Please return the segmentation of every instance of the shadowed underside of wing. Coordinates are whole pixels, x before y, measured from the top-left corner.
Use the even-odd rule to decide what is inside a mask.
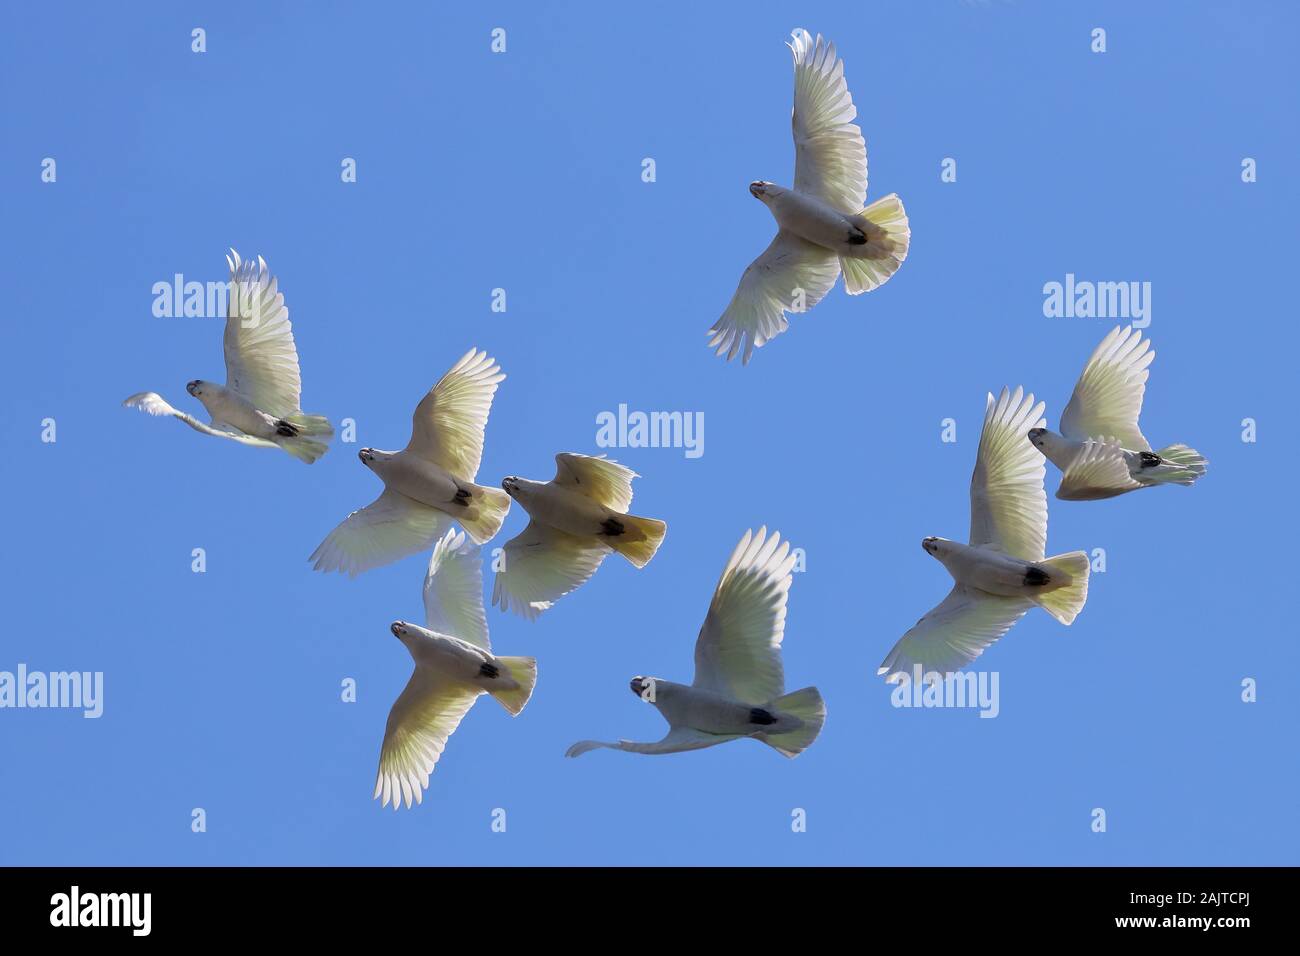
[[[833,287],[840,273],[839,259],[831,251],[781,229],[765,251],[747,267],[730,304],[708,333],[710,337],[708,344],[718,355],[730,360],[739,352],[742,356],[742,364],[748,364],[754,349],[788,329],[785,313],[806,311],[818,303]]]
[[[967,665],[1009,630],[1033,605],[1028,599],[999,597],[956,585],[944,600],[916,623],[893,647],[877,671],[891,683],[914,678],[914,667],[919,664],[923,673],[952,673]]]

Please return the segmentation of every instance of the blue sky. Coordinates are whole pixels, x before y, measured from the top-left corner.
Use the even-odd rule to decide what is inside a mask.
[[[9,301],[1,359],[8,543],[0,559],[8,596],[0,667],[104,672],[103,718],[66,710],[0,710],[0,864],[1296,864],[1297,651],[1287,550],[1294,535],[1294,265],[1297,11],[1288,4],[989,3],[768,3],[674,6],[263,4],[14,7],[0,43],[5,150],[0,151],[0,215]],[[305,557],[348,511],[372,501],[380,485],[354,457],[360,445],[401,448],[418,397],[471,345],[489,350],[507,373],[490,418],[480,481],[551,476],[556,451],[595,453],[596,414],[619,407],[705,413],[705,454],[692,461],[679,449],[612,449],[640,474],[633,510],[668,521],[666,545],[643,572],[615,559],[535,624],[491,610],[495,650],[539,657],[539,690],[518,720],[481,700],[449,743],[422,807],[395,815],[370,799],[385,716],[412,665],[387,623],[421,616],[422,556],[350,579],[313,573]],[[893,642],[951,586],[919,539],[967,534],[967,491],[986,391],[1022,383],[1045,399],[1053,426],[1086,357],[1114,321],[1043,316],[1043,285],[1065,278],[1150,282],[1155,360],[1141,424],[1154,443],[1190,442],[1212,462],[1202,483],[1090,503],[1050,502],[1049,553],[1104,547],[1108,562],[1073,628],[1034,611],[979,661],[1000,674],[1000,715],[896,709],[873,671]],[[871,197],[898,191],[912,220],[911,258],[883,289],[850,300],[840,287],[744,368],[712,358],[704,334],[775,227],[747,183],[792,180],[790,29],[824,32],[840,47],[869,151]],[[662,759],[605,752],[566,762],[563,750],[580,737],[658,739],[663,722],[625,687],[635,673],[690,680],[693,643],[719,572],[740,534],[766,522],[807,552],[791,593],[784,657],[789,688],[818,684],[830,708],[823,737],[794,762],[750,741]],[[219,321],[152,316],[152,285],[173,276],[220,281],[227,246],[266,257],[281,282],[298,339],[306,410],[357,421],[357,437],[311,467],[120,408],[124,396],[148,388],[197,413],[184,382],[222,376]],[[357,160],[357,183],[339,181],[343,157]],[[1107,29],[1107,52],[1090,52],[1092,28]],[[192,28],[207,29],[207,53],[191,52]],[[506,313],[489,310],[492,288],[507,289]],[[507,52],[489,51],[492,28],[506,29]],[[1258,182],[1241,182],[1242,158],[1257,160]],[[956,419],[958,442],[940,442],[942,419]],[[1258,702],[1241,702],[1242,679],[1258,681]],[[194,807],[207,811],[207,833],[190,832]],[[345,677],[358,683],[357,703],[339,701]],[[43,158],[57,160],[57,182],[41,182]],[[42,419],[56,419],[57,442],[41,442]],[[207,572],[190,571],[194,547],[206,549]],[[943,159],[957,160],[957,182],[940,181]],[[807,811],[807,832],[791,832],[792,809]],[[1091,831],[1093,808],[1106,809],[1107,832]],[[1257,421],[1257,442],[1242,442],[1242,419]],[[516,509],[495,546],[524,526]]]

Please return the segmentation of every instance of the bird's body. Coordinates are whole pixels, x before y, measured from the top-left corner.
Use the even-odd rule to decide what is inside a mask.
[[[781,229],[834,253],[838,257],[857,259],[881,259],[895,251],[878,226],[861,215],[843,212],[817,197],[767,182],[750,187],[766,205]]]
[[[227,313],[224,343],[227,385],[199,380],[190,381],[185,389],[208,410],[211,424],[205,424],[173,407],[154,391],[129,396],[123,404],[151,414],[175,417],[201,433],[259,447],[278,447],[307,464],[314,463],[327,449],[334,430],[325,416],[303,414],[300,407],[300,373],[296,346],[283,298],[263,259],[243,261],[233,249],[227,260],[230,269],[232,296]]]
[[[423,397],[413,415],[411,439],[401,452],[362,448],[357,457],[384,482],[385,490],[372,504],[353,512],[327,536],[309,558],[317,571],[343,571],[353,576],[428,548],[455,520],[478,545],[496,535],[508,511],[511,499],[502,491],[474,483],[481,460],[486,423],[497,386],[506,377],[487,354],[471,348]]]
[[[1203,461],[1194,464],[1172,460],[1154,451],[1128,449],[1117,443],[1094,439],[1072,439],[1042,428],[1035,444],[1064,475],[1074,470],[1069,483],[1063,482],[1065,493],[1057,496],[1077,500],[1091,500],[1112,497],[1138,488],[1170,483],[1190,485],[1205,472]],[[1112,455],[1123,463],[1123,472],[1116,471],[1117,476],[1126,472],[1132,483],[1122,481],[1093,483],[1087,487],[1076,478],[1081,472],[1075,466],[1091,459],[1103,458]],[[1176,454],[1187,446],[1174,446],[1167,454]]]
[[[609,459],[562,452],[556,456],[556,477],[547,483],[511,476],[502,481],[502,488],[530,515],[527,527],[505,545],[503,560],[494,580],[493,603],[532,619],[591,578],[609,553],[616,551],[639,569],[653,558],[667,531],[664,521],[627,514],[632,500],[632,481],[637,473]]]
[[[794,714],[780,711],[775,705],[757,706],[710,690],[655,678],[638,678],[647,683],[633,688],[633,692],[654,706],[672,727],[684,727],[707,734],[741,736],[790,733],[804,726],[804,720]]]
[[[791,189],[765,183],[760,196],[780,227],[810,242],[839,253],[850,254],[865,242],[864,232],[851,220],[855,218],[813,196],[799,193]]]
[[[521,685],[499,661],[487,650],[455,637],[439,633],[409,622],[399,621],[392,625],[393,632],[402,642],[410,653],[417,667],[429,670],[445,683],[484,693],[518,690]]]
[[[579,537],[607,536],[611,523],[621,524],[620,519],[626,516],[571,488],[550,482],[541,482],[520,478],[512,478],[508,494],[535,520],[551,528]]]
[[[481,553],[477,547],[466,542],[464,532],[449,531],[435,544],[423,586],[426,626],[399,620],[392,623],[389,630],[406,647],[415,665],[409,681],[390,709],[380,753],[374,797],[395,809],[418,803],[450,737],[480,695],[489,694],[514,717],[523,710],[533,691],[538,673],[534,657],[499,657],[492,654],[483,602]]]
[[[926,550],[944,565],[957,584],[997,596],[1016,598],[1030,598],[1066,587],[1073,583],[1073,576],[1064,571],[1051,568],[1043,562],[1024,560],[992,547],[968,545],[941,538],[927,538]]]
[[[367,449],[368,454],[361,460],[384,481],[385,486],[427,506],[435,508],[454,518],[465,508],[474,483],[459,480],[436,463],[404,451],[383,451],[376,449]]]
[[[572,745],[565,755],[575,757],[600,747],[644,754],[665,754],[701,749],[749,736],[792,758],[810,746],[819,734],[826,717],[825,703],[815,686],[785,694],[781,654],[788,593],[797,556],[776,532],[769,537],[765,527],[755,533],[747,531],[733,552],[716,587],[708,613],[695,644],[695,681],[690,685],[637,675],[628,684],[634,695],[655,707],[670,726],[666,737],[654,743],[584,740]]]
[[[190,384],[190,393],[200,401],[207,410],[214,425],[229,425],[250,436],[273,442],[280,438],[287,423],[282,420],[259,409],[249,400],[234,390],[212,383],[198,381]]]
[[[1089,359],[1062,414],[1059,434],[1041,426],[1027,432],[1029,440],[1063,473],[1056,497],[1065,500],[1099,500],[1162,484],[1192,485],[1206,473],[1208,461],[1188,445],[1175,444],[1154,451],[1138,426],[1150,366],[1156,354],[1138,329],[1116,327],[1102,340]]]
[[[833,44],[797,28],[789,45],[794,58],[794,101],[791,126],[795,149],[795,176],[790,188],[759,180],[750,184],[750,193],[768,207],[780,228],[766,250],[747,267],[728,307],[709,331],[709,346],[728,359],[740,354],[745,365],[759,347],[788,328],[786,314],[808,311],[828,293],[842,273],[846,292],[852,296],[877,288],[893,275],[907,256],[911,232],[902,202],[892,193],[867,205],[867,150],[859,127],[851,121],[858,115]]]

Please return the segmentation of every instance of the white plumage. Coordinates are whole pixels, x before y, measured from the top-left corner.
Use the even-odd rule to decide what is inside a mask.
[[[560,452],[556,457],[556,476],[548,483],[513,477],[502,480],[503,489],[531,515],[528,526],[505,545],[502,565],[494,578],[493,603],[532,620],[558,600],[590,579],[608,554],[616,550],[638,569],[648,564],[667,534],[665,522],[626,514],[632,500],[632,480],[638,476],[632,470],[607,458]]]
[[[655,743],[580,741],[568,749],[567,756],[574,757],[600,747],[647,754],[665,754],[698,749],[750,736],[793,758],[815,740],[825,720],[825,704],[815,686],[785,694],[781,652],[788,594],[797,557],[776,532],[769,537],[765,527],[755,533],[747,531],[733,552],[718,583],[707,616],[696,643],[694,683],[689,686],[651,677],[634,677],[630,683],[631,691],[656,707],[670,726],[667,736]]]
[[[795,176],[792,190],[761,180],[750,184],[751,193],[767,205],[780,228],[769,246],[745,271],[731,303],[709,331],[709,346],[729,360],[739,353],[746,365],[755,349],[788,328],[787,313],[811,310],[832,288],[843,271],[846,291],[852,296],[876,288],[895,273],[907,255],[911,231],[902,203],[894,193],[864,207],[867,185],[866,145],[855,120],[857,112],[844,77],[844,66],[833,45],[818,35],[815,40],[803,29],[794,30],[790,44],[794,62],[794,97],[792,131],[795,147]]]
[[[357,457],[385,482],[385,490],[374,503],[352,513],[326,537],[309,558],[317,571],[346,571],[351,577],[425,549],[454,522],[458,522],[476,543],[483,543],[495,536],[510,506],[510,499],[503,491],[474,484],[482,454],[486,422],[498,384],[506,377],[486,353],[471,349],[443,376],[419,403],[413,417],[412,436],[405,449],[397,453],[363,447]]]
[[[950,674],[971,662],[1037,603],[1064,624],[1071,624],[1086,600],[1090,562],[1082,551],[1046,558],[1047,516],[1043,456],[1024,437],[1029,429],[1041,424],[1044,405],[1018,387],[1012,393],[1004,388],[996,402],[990,393],[970,488],[971,514],[969,545],[931,536],[922,540],[923,549],[944,564],[956,583],[947,597],[906,632],[887,655],[877,672],[891,682],[913,677],[918,664],[924,673]]]
[[[536,659],[529,657],[496,657],[491,653],[482,596],[482,563],[479,548],[466,542],[464,533],[451,530],[435,545],[422,590],[427,614],[425,628],[399,620],[391,625],[391,631],[406,646],[416,664],[411,678],[391,708],[382,743],[374,797],[396,809],[419,802],[447,742],[479,695],[491,693],[513,717],[520,713],[530,697],[536,682]]]
[[[231,279],[223,346],[227,376],[226,386],[201,380],[190,381],[185,388],[209,411],[211,424],[205,424],[177,409],[155,392],[140,392],[126,398],[122,404],[156,416],[173,416],[201,433],[257,447],[279,447],[305,463],[312,464],[327,450],[333,428],[324,416],[303,414],[300,405],[301,386],[298,356],[284,298],[263,259],[243,261],[233,249],[227,258]]]
[[[1138,426],[1150,365],[1156,354],[1138,329],[1115,327],[1097,347],[1085,367],[1061,417],[1059,434],[1037,427],[1028,433],[1029,440],[1063,472],[1056,496],[1064,500],[1097,500],[1160,484],[1191,485],[1206,473],[1208,461],[1192,448],[1179,443],[1154,451]]]

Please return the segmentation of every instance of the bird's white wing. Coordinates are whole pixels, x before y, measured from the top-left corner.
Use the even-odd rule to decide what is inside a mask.
[[[456,637],[490,652],[490,645],[482,589],[482,561],[480,548],[466,539],[465,533],[452,528],[434,546],[423,588],[423,596],[426,612],[426,625],[431,631]]]
[[[603,456],[595,457],[572,453],[561,453],[556,455],[557,471],[553,483],[571,489],[614,511],[624,513],[628,512],[633,497],[632,479],[639,476],[634,471]]]
[[[1063,472],[1056,496],[1060,500],[1094,500],[1113,496],[1146,487],[1132,477],[1122,448],[1117,442],[1109,441],[1087,440]]]
[[[422,802],[422,794],[449,738],[482,691],[469,685],[446,681],[427,668],[418,667],[390,711],[382,745],[374,797],[386,806],[391,802],[395,811],[404,802],[407,807]]]
[[[224,336],[224,348],[228,387],[249,400],[259,409],[278,418],[300,413],[300,376],[298,355],[283,296],[278,290],[276,278],[270,274],[263,259],[243,261],[233,249],[227,259],[231,275],[231,290]]]
[[[780,655],[788,593],[797,556],[790,553],[790,542],[782,542],[777,531],[768,537],[764,526],[755,535],[748,530],[729,559],[717,587],[696,644],[694,685],[746,703],[760,704],[769,703],[784,693],[784,674]]]
[[[807,311],[819,302],[833,287],[840,273],[839,259],[830,251],[784,230],[779,230],[767,249],[748,266],[728,307],[709,331],[709,345],[719,357],[725,354],[728,361],[742,351],[742,364],[748,364],[753,351],[788,328],[785,312]]]
[[[142,392],[130,396],[122,402],[124,406],[136,408],[150,415],[175,417],[197,431],[211,436],[225,438],[256,447],[277,448],[275,443],[252,437],[236,431],[220,429],[199,421],[192,416],[173,407],[158,394],[153,392]]]
[[[605,748],[645,754],[666,754],[706,748],[739,738],[744,735],[712,734],[685,727],[674,727],[659,742],[645,743],[623,740],[608,742],[589,740],[580,741],[572,745],[566,752],[565,757],[577,757],[594,749]]]
[[[805,29],[796,29],[789,44],[794,58],[794,99],[792,129],[796,152],[794,188],[797,192],[813,195],[843,213],[856,214],[863,211],[867,189],[867,160],[865,143],[859,127],[851,121],[858,115],[844,77],[844,63],[836,54],[835,47],[819,34],[814,41]]]
[[[923,617],[896,643],[876,672],[892,683],[904,678],[914,679],[914,666],[921,665],[923,675],[933,672],[945,674],[954,672],[967,665],[1009,630],[1033,605],[1028,599],[1000,597],[966,588],[958,583],[943,601]]]
[[[1090,358],[1061,417],[1060,430],[1065,437],[1077,440],[1113,438],[1130,451],[1150,451],[1150,446],[1138,427],[1149,367],[1155,356],[1148,339],[1143,341],[1140,330],[1117,326],[1102,341]]]
[[[450,524],[452,519],[439,511],[387,488],[376,500],[366,507],[352,513],[329,534],[307,560],[315,562],[314,569],[322,572],[340,571],[354,577],[365,571],[388,564],[429,547]]]
[[[1031,428],[1043,426],[1044,403],[1035,403],[1033,394],[1024,395],[1018,386],[1013,393],[1003,389],[996,401],[988,394],[985,418],[970,489],[971,505],[970,544],[989,546],[1028,561],[1040,561],[1045,555],[1047,520],[1044,457],[1028,439],[1027,433]]]
[[[523,531],[507,543],[502,556],[503,566],[495,574],[492,604],[533,620],[542,612],[550,608],[554,601],[576,589],[590,579],[611,549],[598,541],[579,538],[530,520]]]
[[[436,464],[461,480],[474,481],[480,464],[484,441],[484,432],[497,385],[507,377],[486,353],[471,348],[435,385],[419,403],[413,417],[413,432],[406,451]]]

